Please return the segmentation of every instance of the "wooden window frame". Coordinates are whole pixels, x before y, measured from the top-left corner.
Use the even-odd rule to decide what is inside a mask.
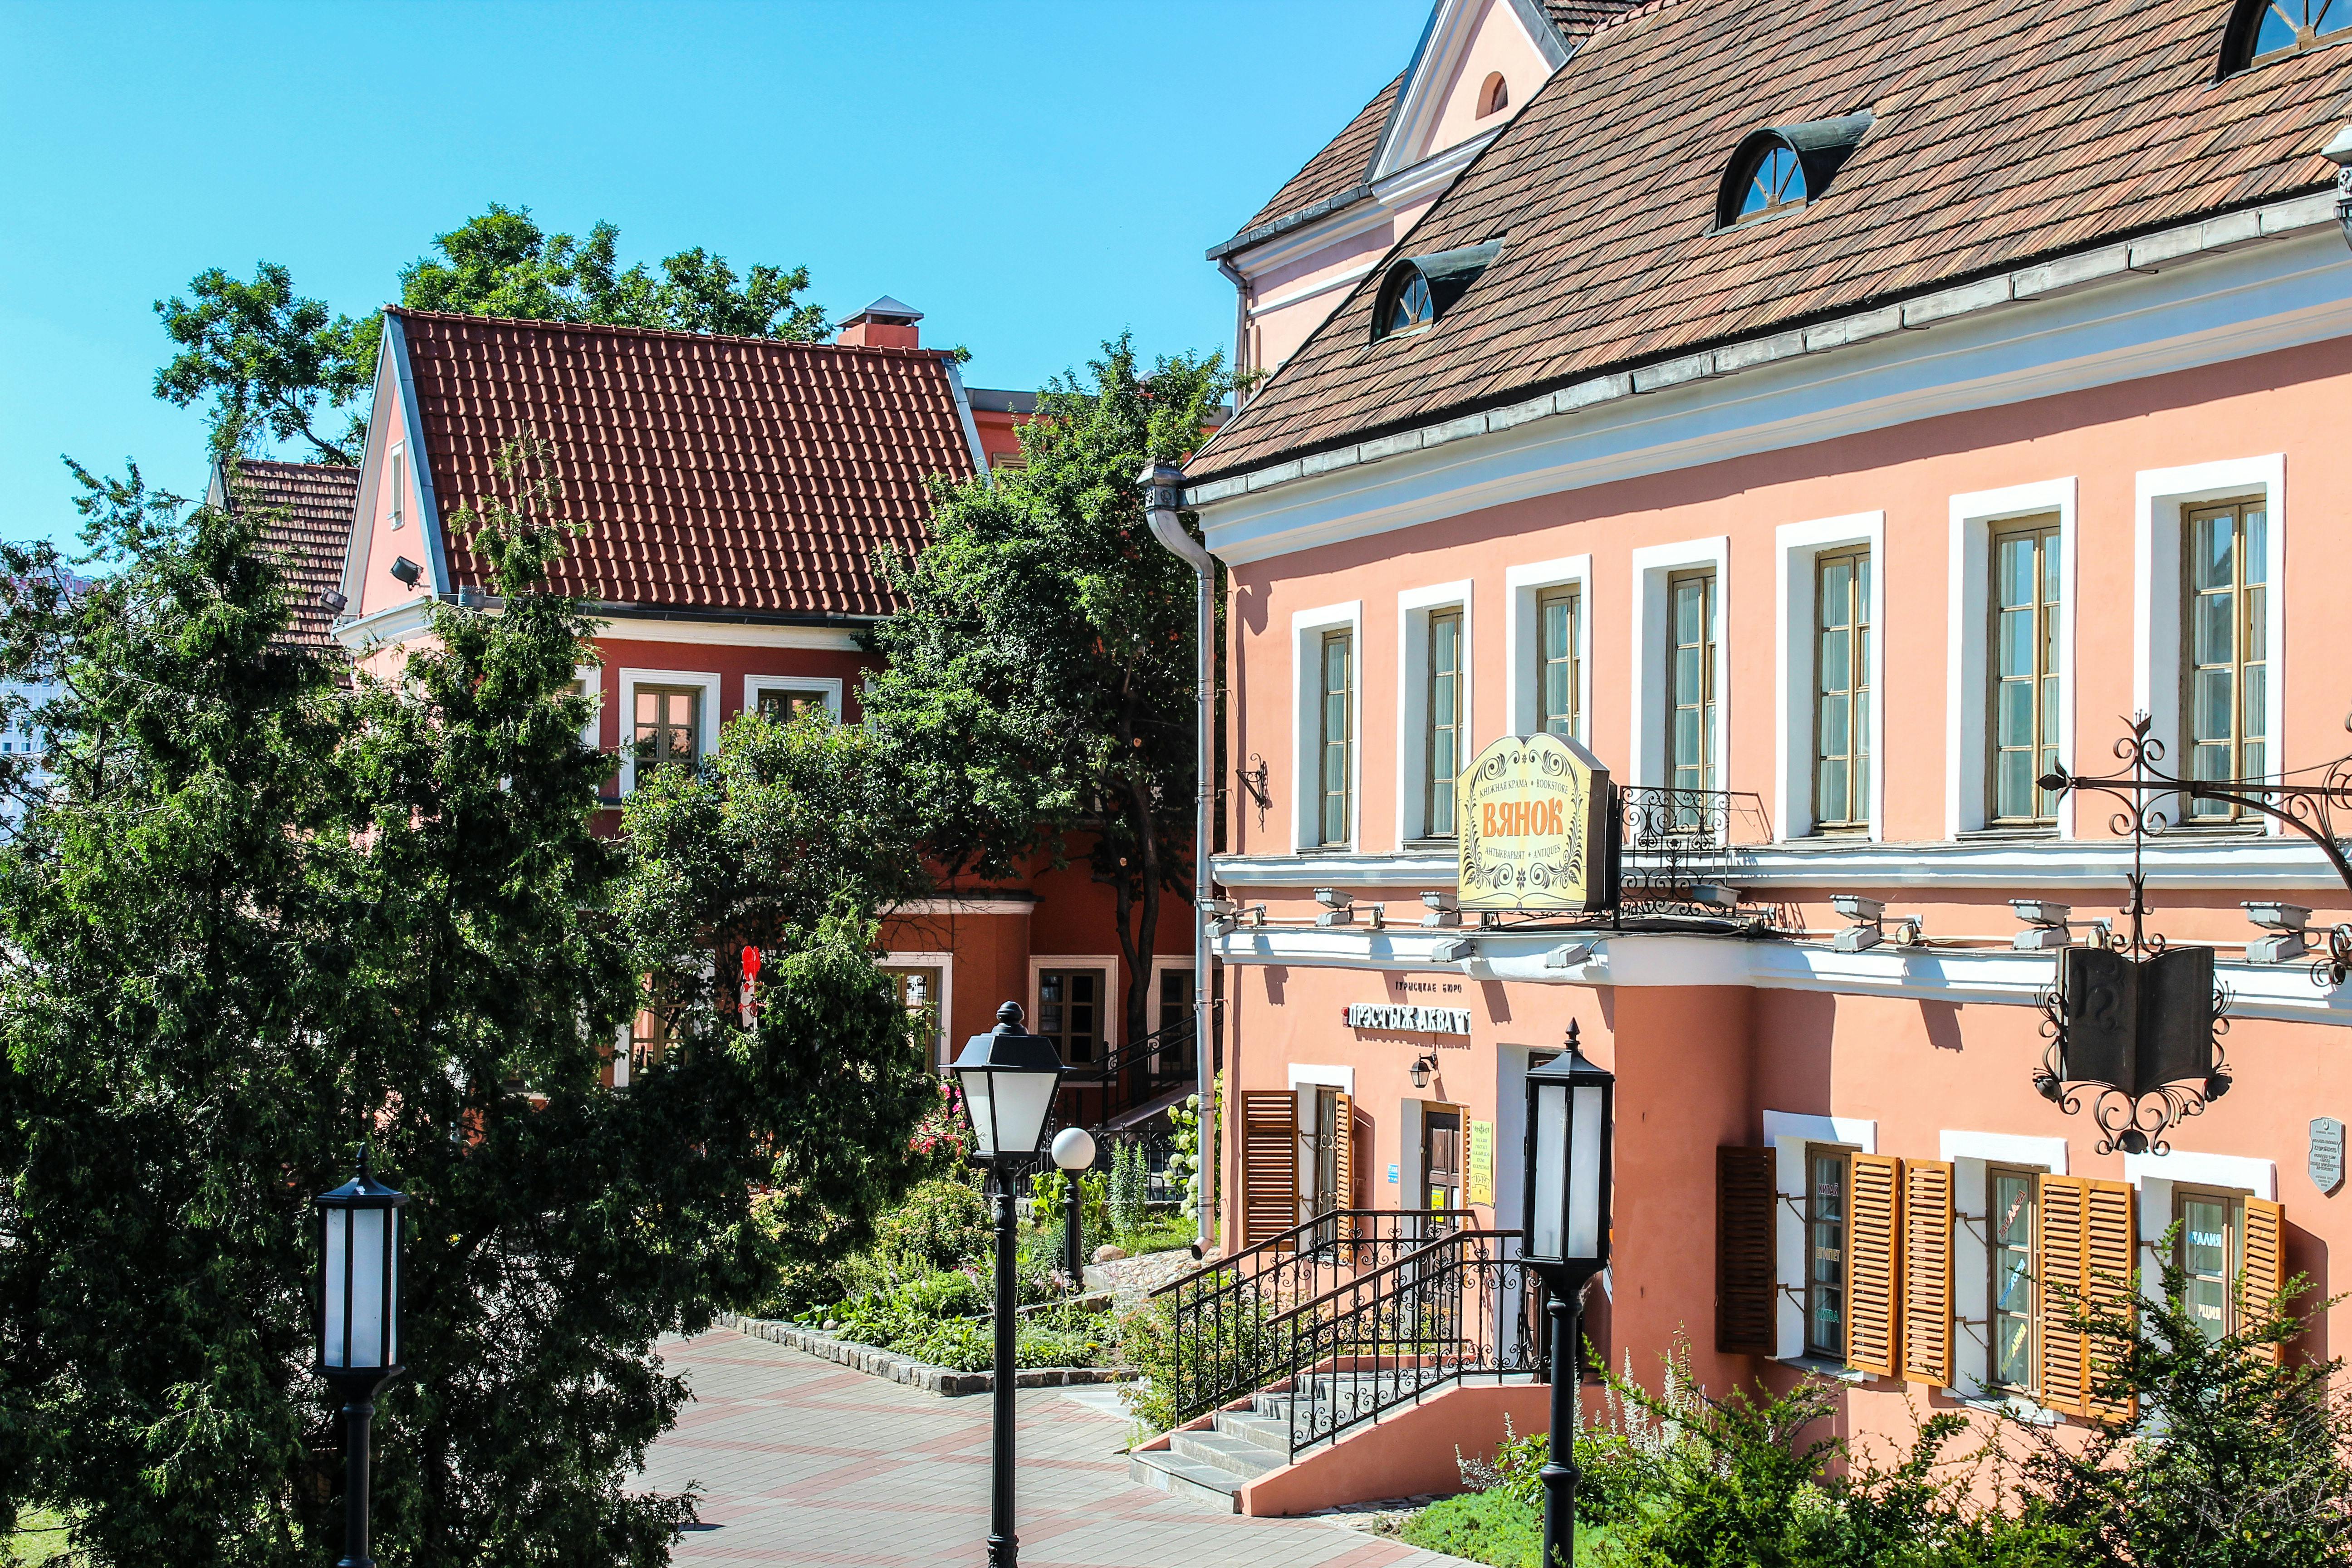
[[[2037,1232],[2040,1215],[2042,1170],[1988,1162],[1985,1175],[1987,1280],[1986,1337],[1986,1386],[2034,1397],[2040,1388],[2040,1255]],[[2000,1377],[1999,1327],[2004,1313],[2000,1305],[2000,1266],[2003,1245],[1996,1194],[2000,1177],[2022,1177],[2027,1183],[2025,1258],[2028,1299],[2023,1313],[2026,1321],[2026,1381],[2022,1384],[2006,1383]]]
[[[1433,609],[1427,616],[1424,690],[1424,730],[1422,835],[1434,839],[1457,837],[1456,782],[1465,761],[1462,742],[1468,729],[1462,705],[1465,686],[1465,614],[1460,605]],[[1450,671],[1439,668],[1440,626],[1452,628],[1453,660]],[[1451,687],[1453,722],[1442,726],[1438,720],[1440,690]],[[1440,740],[1442,732],[1452,745],[1453,766],[1440,773]]]
[[[2202,599],[2225,592],[2232,597],[2232,654],[2228,665],[2232,713],[2226,746],[2229,777],[2255,777],[2266,772],[2274,750],[2268,730],[2268,687],[2274,660],[2269,645],[2268,595],[2279,587],[2268,581],[2270,508],[2266,496],[2258,494],[2183,506],[2180,523],[2179,721],[2182,776],[2193,778],[2200,742],[2197,738],[2196,689],[2200,676],[2210,668],[2198,658],[2198,608]],[[2230,519],[2233,536],[2231,582],[2225,590],[2200,589],[2197,584],[2196,535],[2200,522]],[[2228,826],[2262,818],[2262,814],[2238,804],[2182,799],[2179,826]],[[2250,665],[2261,668],[2265,698],[2251,710],[2264,732],[2259,736],[2247,735],[2246,673]],[[2248,582],[2248,513],[2263,517],[2263,548],[2257,554],[2263,581]],[[2248,770],[2247,745],[2263,748],[2263,768]],[[2253,635],[2263,638],[2263,658],[2250,660],[2245,653]],[[2259,610],[2249,602],[2252,595],[2260,597]]]
[[[772,700],[782,699],[788,703],[795,700],[804,702],[830,716],[833,712],[833,694],[820,688],[803,688],[776,683],[761,685],[753,696],[752,710],[769,718],[772,722],[783,723],[802,716],[796,712],[779,716],[767,713]]]
[[[1536,728],[1540,732],[1551,732],[1581,741],[1580,689],[1582,671],[1580,656],[1582,596],[1580,583],[1541,588],[1535,595],[1536,623],[1534,687]],[[1551,608],[1565,605],[1565,649],[1555,654],[1548,641]],[[1553,712],[1549,703],[1549,676],[1555,667],[1563,670],[1567,702],[1564,712]]]
[[[1325,628],[1316,638],[1318,705],[1315,790],[1317,811],[1315,847],[1345,848],[1352,842],[1354,747],[1353,729],[1356,654],[1353,627]],[[1331,687],[1331,659],[1333,648],[1339,649],[1345,663],[1339,688]],[[1335,700],[1341,733],[1335,739],[1331,732]],[[1336,752],[1339,784],[1336,792],[1329,786]]]
[[[2173,1258],[2187,1273],[2189,1238],[2186,1210],[2190,1202],[2218,1203],[2226,1208],[2223,1272],[2221,1276],[2222,1312],[2222,1338],[2240,1329],[2239,1283],[2243,1279],[2247,1200],[2250,1194],[2243,1190],[2177,1183],[2172,1186],[2170,1223],[2180,1226]]]
[[[1034,978],[1038,1003],[1037,1033],[1055,1041],[1058,1054],[1066,1065],[1098,1065],[1111,1051],[1113,1036],[1109,1026],[1116,971],[1096,964],[1076,963],[1039,965]],[[1045,1028],[1045,984],[1049,976],[1067,976],[1088,975],[1097,980],[1098,993],[1093,1005],[1097,1026],[1091,1036],[1096,1054],[1082,1060],[1070,1055],[1066,1009],[1073,1005],[1066,995],[1059,1005],[1066,1009],[1064,1027],[1057,1033]]]
[[[2044,589],[2053,575],[2059,578],[2059,595],[2064,595],[2063,516],[2053,512],[1992,524],[1987,542],[1985,749],[1985,819],[1989,826],[2003,828],[2048,828],[2056,826],[2057,801],[2038,787],[2043,754],[2064,750],[2056,732],[2064,705],[2063,695],[2045,710],[2044,695],[2049,681],[2066,679],[2062,652],[2054,662],[2048,657],[2063,625],[2063,598],[2048,598]],[[2005,815],[2000,811],[2000,772],[2004,748],[2001,737],[2001,689],[2008,680],[2000,671],[2001,547],[2004,542],[2023,537],[2034,538],[2033,613],[2032,738],[2031,742],[2033,811],[2026,815]]]
[[[1845,1336],[1850,1320],[1847,1277],[1851,1248],[1850,1212],[1853,1192],[1853,1156],[1861,1151],[1851,1145],[1808,1142],[1804,1146],[1804,1182],[1801,1224],[1802,1227],[1802,1312],[1801,1347],[1804,1356],[1824,1358],[1843,1364],[1847,1357]],[[1844,1169],[1836,1215],[1831,1217],[1839,1229],[1839,1262],[1836,1279],[1828,1282],[1817,1278],[1817,1226],[1829,1222],[1815,1214],[1815,1160],[1835,1157]],[[1814,1342],[1817,1306],[1824,1286],[1832,1286],[1838,1293],[1838,1345],[1825,1349]]]
[[[689,746],[682,765],[692,767],[703,760],[702,735],[704,715],[702,706],[709,694],[701,686],[654,681],[637,681],[631,686],[631,742],[635,770],[641,782],[645,769],[677,764],[682,760],[673,756],[656,756],[647,750],[649,742],[676,728],[658,714],[667,701],[657,701],[657,715],[650,733],[641,715],[643,700],[649,696],[660,700],[681,695],[690,700],[685,726]]]
[[[1718,643],[1717,626],[1720,585],[1717,568],[1710,566],[1668,572],[1665,584],[1664,668],[1662,685],[1665,706],[1664,743],[1664,774],[1669,788],[1711,794],[1716,788],[1718,760],[1715,754],[1714,725],[1717,708]],[[1700,586],[1700,637],[1695,644],[1679,640],[1678,595],[1687,584]],[[1680,758],[1676,742],[1678,715],[1686,708],[1696,709],[1699,757],[1694,764]],[[1692,647],[1699,649],[1699,691],[1696,703],[1684,703],[1678,685],[1679,655]],[[1685,767],[1694,767],[1698,783],[1685,785],[1679,775]]]
[[[1813,555],[1813,761],[1810,782],[1811,815],[1815,831],[1833,835],[1868,834],[1874,803],[1870,799],[1870,747],[1877,738],[1869,733],[1872,697],[1869,647],[1876,630],[1871,622],[1870,574],[1875,570],[1871,547],[1866,543],[1820,550]],[[1822,777],[1824,763],[1842,759],[1848,769],[1845,814],[1832,817],[1822,812]],[[1828,700],[1843,695],[1848,705],[1846,749],[1840,758],[1827,753],[1823,731]],[[1822,647],[1833,633],[1842,633],[1847,645],[1847,684],[1835,692],[1826,687]],[[1830,568],[1842,563],[1850,568],[1843,612],[1847,622],[1842,628],[1826,626],[1830,599],[1823,586]]]

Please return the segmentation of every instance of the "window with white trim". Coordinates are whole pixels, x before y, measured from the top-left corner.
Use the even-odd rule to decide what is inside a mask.
[[[1422,832],[1425,837],[1453,837],[1455,825],[1455,785],[1463,764],[1462,742],[1465,732],[1463,710],[1464,673],[1463,613],[1458,606],[1432,612],[1428,618],[1426,666]]]
[[[1315,834],[1311,841],[1320,847],[1339,847],[1349,843],[1352,815],[1353,753],[1354,638],[1349,628],[1326,629],[1318,639],[1318,703],[1315,755]]]
[[[1582,596],[1580,584],[1541,589],[1536,597],[1537,632],[1535,684],[1538,730],[1574,739],[1580,735]]]
[[[1717,576],[1712,569],[1675,573],[1668,581],[1666,780],[1676,790],[1710,791],[1716,788]]]
[[[1815,561],[1813,816],[1816,827],[1827,831],[1867,829],[1871,814],[1871,552],[1865,547],[1820,552]]]
[[[2268,561],[2267,507],[2261,498],[2189,508],[2184,521],[2183,609],[2184,640],[2182,711],[2187,721],[2188,777],[2203,780],[2262,777],[2268,770],[2267,693]],[[2226,801],[2188,801],[2185,821],[2228,822],[2248,813]]]
[[[2061,533],[2058,518],[2046,517],[2000,525],[1992,535],[1989,669],[1990,727],[1989,799],[1990,821],[1999,826],[2045,826],[2056,823],[2056,798],[2038,784],[2060,761],[2061,681],[2063,678]]]

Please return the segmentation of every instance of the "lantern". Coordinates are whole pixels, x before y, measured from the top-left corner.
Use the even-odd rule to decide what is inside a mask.
[[[363,1145],[358,1174],[343,1185],[313,1199],[321,1219],[320,1329],[320,1370],[331,1378],[381,1381],[399,1373],[399,1249],[402,1213],[409,1197],[373,1179]]]
[[[1527,1261],[1559,1284],[1577,1288],[1606,1267],[1609,1258],[1614,1078],[1580,1056],[1578,1026],[1571,1021],[1565,1053],[1528,1072],[1527,1169],[1523,1255]]]
[[[971,1037],[951,1068],[962,1088],[976,1142],[975,1157],[991,1165],[1020,1163],[1036,1158],[1064,1067],[1052,1041],[1024,1031],[1021,1005],[1009,1000],[998,1010],[998,1025],[988,1034]]]

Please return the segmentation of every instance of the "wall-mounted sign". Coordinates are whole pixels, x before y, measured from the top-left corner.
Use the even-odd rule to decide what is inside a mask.
[[[2308,1163],[2309,1175],[2315,1187],[2323,1194],[2331,1194],[2343,1183],[2345,1173],[2345,1123],[2336,1118],[2322,1117],[2311,1121]]]
[[[1468,1125],[1468,1167],[1465,1184],[1466,1201],[1471,1204],[1491,1205],[1494,1202],[1494,1122],[1487,1121],[1472,1120]]]
[[[1449,1034],[1467,1036],[1471,1029],[1469,1010],[1395,1004],[1355,1004],[1347,1005],[1345,1017],[1349,1026],[1360,1029]]]
[[[1607,769],[1574,741],[1549,733],[1502,737],[1483,749],[1457,782],[1458,906],[1470,910],[1590,910],[1610,907],[1616,892],[1612,860],[1612,796]]]

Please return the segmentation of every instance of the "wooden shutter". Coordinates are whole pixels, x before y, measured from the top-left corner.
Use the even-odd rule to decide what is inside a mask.
[[[2242,1289],[2243,1332],[2256,1332],[2268,1324],[2271,1317],[2271,1301],[2284,1281],[2283,1205],[2249,1196],[2244,1202],[2243,1236],[2243,1268]],[[2284,1345],[2273,1344],[2258,1347],[2255,1353],[2274,1366],[2281,1362]]]
[[[1354,1110],[1351,1097],[1344,1091],[1336,1091],[1334,1206],[1342,1211],[1357,1207],[1354,1157]],[[1356,1237],[1358,1222],[1353,1216],[1343,1215],[1337,1223],[1339,1239],[1353,1241]]]
[[[1880,1376],[1895,1376],[1899,1354],[1901,1269],[1902,1162],[1895,1157],[1855,1152],[1851,1159],[1846,1225],[1847,1365]]]
[[[1946,1387],[1953,1385],[1953,1268],[1954,1170],[1948,1162],[1915,1161],[1906,1163],[1903,1181],[1901,1291],[1902,1375],[1908,1380]]]
[[[1244,1091],[1242,1095],[1242,1240],[1244,1247],[1272,1239],[1298,1223],[1298,1171],[1299,1151],[1297,1100],[1290,1091]]]
[[[2133,1272],[2137,1249],[2133,1187],[2126,1184],[2093,1181],[2086,1183],[2084,1296],[2094,1307],[2131,1315],[2135,1300]],[[2116,1370],[2117,1352],[2111,1342],[2086,1336],[2085,1368],[2085,1405],[2090,1415],[2120,1420],[2133,1418],[2137,1400],[2128,1397],[2120,1403],[2100,1401],[2094,1393],[2100,1382]]]
[[[2043,1175],[2038,1182],[2035,1252],[2038,1273],[2036,1287],[2040,1357],[2038,1400],[2045,1408],[2072,1415],[2086,1415],[2085,1337],[2070,1325],[2080,1305],[2085,1246],[2085,1212],[2090,1184],[2085,1178]]]
[[[1719,1352],[1769,1356],[1777,1352],[1776,1229],[1775,1153],[1770,1148],[1718,1147],[1717,1153],[1717,1203],[1716,1343]]]

